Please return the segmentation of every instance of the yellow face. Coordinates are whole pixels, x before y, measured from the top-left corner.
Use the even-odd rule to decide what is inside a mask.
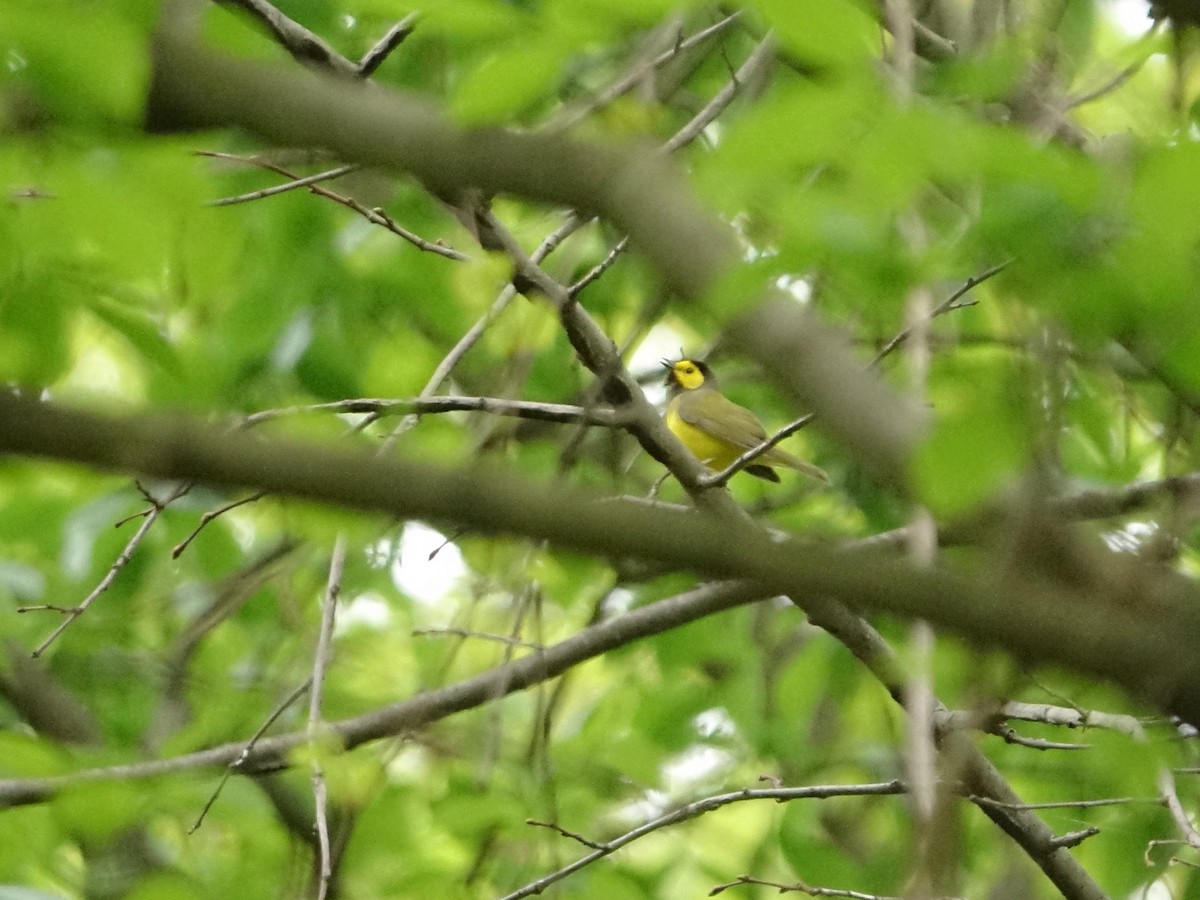
[[[668,383],[683,390],[693,390],[702,386],[708,377],[707,367],[700,363],[687,359],[682,359],[669,365]]]

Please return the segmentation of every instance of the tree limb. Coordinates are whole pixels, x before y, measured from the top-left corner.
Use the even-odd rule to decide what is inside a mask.
[[[777,540],[752,523],[654,507],[560,485],[531,482],[505,470],[479,465],[454,470],[283,441],[265,441],[180,419],[105,416],[71,410],[9,394],[0,399],[0,451],[83,462],[96,467],[227,486],[246,487],[395,516],[467,525],[478,532],[518,534],[604,557],[650,559],[710,577],[751,579],[771,593],[784,593],[801,603],[816,623],[832,631],[865,661],[883,654],[837,606],[884,610],[906,617],[922,617],[982,645],[1002,647],[1030,662],[1054,662],[1109,679],[1192,723],[1200,721],[1200,604],[1191,581],[1153,569],[1096,573],[1111,580],[1104,584],[1064,585],[1017,570],[979,571],[922,570],[876,550],[841,551],[797,540]],[[1108,553],[1104,564],[1137,565]]]

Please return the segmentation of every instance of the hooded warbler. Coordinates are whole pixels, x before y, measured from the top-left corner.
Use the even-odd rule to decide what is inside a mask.
[[[665,415],[666,424],[692,454],[714,471],[721,471],[744,453],[765,441],[767,434],[762,424],[752,412],[728,399],[720,393],[715,375],[706,363],[685,358],[677,361],[662,360],[667,372],[666,381],[670,398]],[[820,481],[827,482],[829,478],[823,470],[773,446],[745,467],[745,471],[759,478],[778,483],[780,479],[773,466],[792,468]]]

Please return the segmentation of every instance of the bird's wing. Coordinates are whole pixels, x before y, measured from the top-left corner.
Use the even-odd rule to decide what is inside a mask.
[[[714,391],[706,391],[704,396],[691,398],[693,402],[679,404],[678,411],[681,419],[712,436],[746,450],[758,445],[767,437],[764,427],[753,413]],[[701,404],[708,409],[701,409]]]
[[[767,439],[765,428],[753,413],[714,391],[704,401],[707,410],[698,410],[699,404],[680,404],[678,411],[681,419],[714,437],[725,441],[745,451],[757,446]],[[757,464],[766,466],[777,465],[792,468],[822,482],[829,482],[829,477],[821,468],[798,458],[776,446],[756,459]]]

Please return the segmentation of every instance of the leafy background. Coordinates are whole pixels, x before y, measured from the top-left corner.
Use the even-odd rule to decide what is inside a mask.
[[[1182,23],[1128,17],[1139,5],[1075,1],[947,3],[761,2],[741,8],[623,0],[423,3],[297,0],[277,9],[354,62],[411,12],[414,27],[371,76],[378,85],[431,95],[458,123],[543,130],[570,118],[581,140],[663,143],[732,82],[738,95],[677,158],[695,192],[738,229],[745,263],[701,305],[675,303],[642,259],[624,254],[578,294],[653,399],[661,399],[657,359],[686,350],[714,361],[730,394],[777,428],[804,413],[725,337],[751,286],[778,285],[837,325],[867,361],[914,318],[983,277],[930,325],[928,370],[918,388],[934,419],[912,465],[913,497],[879,481],[815,426],[787,445],[831,472],[832,488],[732,479],[733,497],[773,526],[827,541],[860,539],[905,525],[915,501],[948,527],[1035,468],[1064,496],[1085,485],[1111,490],[1196,470],[1200,153],[1195,144],[1190,34]],[[486,251],[419,182],[365,169],[321,185],[360,206],[358,211],[302,189],[226,206],[213,203],[288,181],[262,162],[305,176],[339,163],[309,148],[271,148],[233,131],[150,137],[142,127],[158,4],[5,0],[0,78],[0,377],[10,387],[105,411],[179,410],[223,424],[280,409],[255,432],[378,449],[403,414],[292,409],[356,398],[412,398],[511,280],[513,261]],[[343,754],[315,742],[276,775],[232,778],[194,831],[221,773],[212,767],[164,777],[78,779],[41,802],[4,809],[0,897],[304,896],[318,891],[309,762],[322,762],[336,847],[330,893],[349,897],[502,896],[562,867],[589,849],[532,818],[602,842],[701,797],[755,786],[880,783],[906,775],[906,717],[874,675],[788,603],[772,600],[702,619],[575,666],[565,677]],[[164,507],[124,559],[130,537],[174,485],[10,456],[0,461],[0,595],[5,645],[0,667],[0,770],[14,781],[172,756],[250,737],[310,674],[335,535],[348,546],[322,714],[331,721],[451,684],[695,585],[690,575],[573,554],[539,543],[336,511],[290,500],[192,488]],[[1179,823],[1163,805],[1162,771],[1177,770],[1176,797],[1194,807],[1194,743],[1188,730],[1119,690],[1063,668],[1035,668],[941,635],[927,669],[940,699],[953,709],[991,708],[1000,698],[1045,706],[978,731],[974,740],[1026,802],[1121,800],[1038,812],[1057,834],[1098,829],[1070,852],[1110,896],[1193,896],[1195,850],[1151,843],[1180,839]],[[920,891],[921,841],[903,796],[735,803],[652,833],[551,887],[564,897],[693,897],[750,874],[730,895],[765,896],[804,884],[880,897]],[[398,439],[394,453],[455,465],[492,457],[534,476],[645,497],[663,470],[622,431],[457,412],[424,416]],[[596,391],[551,306],[536,295],[509,300],[438,388],[441,393],[590,406]],[[973,808],[951,809],[954,895],[1034,898],[1058,894],[1022,850]],[[1196,574],[1195,504],[1164,487],[1114,516],[1079,526],[1096,546]],[[265,3],[202,5],[203,42],[234,55],[298,66],[259,19]],[[608,222],[590,222],[545,261],[546,272],[568,285],[602,262],[622,235]],[[498,196],[493,212],[527,249],[561,225],[566,211]],[[22,607],[77,605],[116,567],[115,578],[84,614],[33,660],[61,613]],[[769,77],[730,82],[769,30],[777,52]],[[883,618],[876,626],[904,657],[921,658],[911,625]],[[426,252],[367,220],[365,209],[467,259]],[[880,378],[907,391],[915,381],[900,351],[881,361]],[[947,564],[973,564],[989,549],[967,537],[942,551]],[[281,712],[272,730],[303,730],[307,702]],[[1110,726],[1071,730],[1051,723],[1051,708]],[[676,42],[724,20],[712,39],[671,54]],[[670,479],[658,495],[679,503],[687,495]],[[619,97],[602,92],[641,65]]]

